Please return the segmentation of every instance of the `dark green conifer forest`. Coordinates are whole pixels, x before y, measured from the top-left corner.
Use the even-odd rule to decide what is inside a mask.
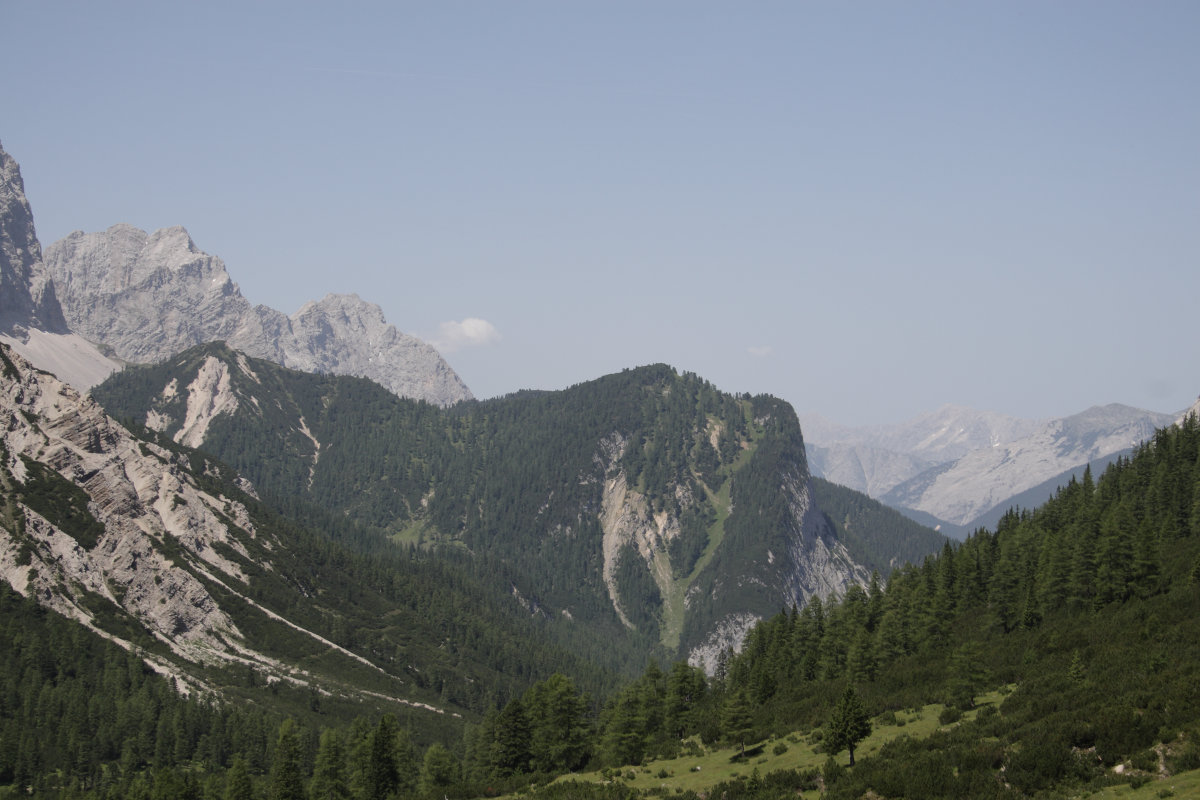
[[[136,430],[150,413],[170,421],[162,431],[168,438],[183,425],[183,393],[163,399],[162,386],[190,382],[200,364],[215,360],[227,364],[239,411],[213,418],[203,448],[248,478],[274,508],[299,519],[318,513],[354,524],[360,538],[373,534],[419,551],[468,555],[477,575],[490,577],[494,591],[517,594],[546,614],[566,613],[590,633],[567,643],[587,661],[621,672],[653,655],[668,660],[700,643],[722,616],[751,606],[760,615],[775,611],[781,589],[768,580],[723,581],[722,575],[743,572],[786,551],[793,532],[791,499],[778,477],[784,471],[806,476],[807,464],[798,421],[790,405],[770,396],[730,396],[697,376],[661,364],[630,369],[554,392],[527,392],[445,408],[400,398],[368,380],[297,372],[242,356],[217,343],[196,347],[158,366],[123,370],[92,391],[108,412]],[[833,512],[829,522],[855,558],[886,575],[899,564],[935,551],[945,539],[872,501],[862,502],[823,482],[814,489]],[[632,546],[619,552],[615,570],[616,593],[632,631],[618,617],[604,577],[601,520],[606,480],[619,473],[652,513],[678,518],[680,531],[666,548],[675,597]]]

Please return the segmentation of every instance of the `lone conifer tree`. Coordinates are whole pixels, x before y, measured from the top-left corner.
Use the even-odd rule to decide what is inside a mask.
[[[854,765],[854,750],[858,743],[871,733],[871,723],[865,708],[852,687],[847,687],[839,701],[828,724],[825,739],[829,753],[834,754],[848,748],[850,765]]]

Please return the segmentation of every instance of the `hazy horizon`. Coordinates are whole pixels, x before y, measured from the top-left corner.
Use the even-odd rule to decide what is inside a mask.
[[[1200,7],[1190,3],[800,4],[464,2],[320,6],[216,3],[198,5],[6,3],[6,45],[0,53],[0,143],[20,163],[43,247],[75,230],[99,231],[121,221],[148,230],[183,224],[201,249],[221,258],[247,298],[288,313],[329,293],[358,293],[400,329],[435,343],[477,397],[560,387],[658,361],[699,374],[727,392],[770,393],[843,426],[893,424],[951,404],[1033,419],[1060,417],[1112,402],[1170,414],[1188,408],[1200,392],[1200,340],[1191,326],[1200,289],[1200,105],[1192,99],[1200,72]]]

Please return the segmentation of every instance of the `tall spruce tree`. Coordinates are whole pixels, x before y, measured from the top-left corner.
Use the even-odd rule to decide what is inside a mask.
[[[351,795],[346,778],[345,756],[341,738],[335,730],[326,729],[321,732],[309,793],[310,800],[343,800]]]
[[[304,748],[301,739],[302,735],[293,719],[287,719],[281,724],[278,736],[271,770],[269,796],[270,800],[305,800],[304,786],[305,782]]]

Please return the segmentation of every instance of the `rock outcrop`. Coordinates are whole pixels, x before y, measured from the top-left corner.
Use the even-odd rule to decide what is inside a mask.
[[[1176,421],[1176,424],[1180,424],[1189,416],[1196,416],[1200,417],[1200,398],[1199,396],[1194,404],[1187,410],[1180,415]]]
[[[43,265],[40,245],[37,239],[31,210],[24,193],[24,185],[17,162],[0,146],[0,333],[24,338],[30,328],[61,334],[68,332],[49,274]]]
[[[0,340],[10,345],[21,355],[79,388],[86,388],[97,383],[119,368],[118,364],[105,356],[91,343],[70,331],[63,315],[52,278],[42,259],[42,251],[36,234],[32,215],[17,162],[0,147]]]
[[[254,496],[253,486],[224,467],[195,454],[173,452],[136,437],[107,416],[94,400],[24,360],[9,346],[0,343],[0,578],[23,594],[129,649],[135,644],[123,636],[141,626],[166,647],[142,655],[156,670],[177,678],[180,691],[213,691],[195,665],[236,665],[264,672],[271,679],[307,685],[313,678],[341,683],[336,671],[349,663],[366,667],[396,688],[401,682],[370,661],[296,623],[251,596],[250,584],[276,572],[287,543],[265,532],[245,495]],[[308,641],[307,646],[327,654],[334,666],[318,671],[279,660],[274,643],[283,629]],[[394,697],[393,701],[441,712],[438,708]],[[346,691],[359,691],[352,683],[345,683]]]
[[[116,356],[131,363],[158,362],[197,344],[219,340],[242,352],[300,370],[371,378],[400,396],[421,399],[443,406],[471,397],[470,391],[433,347],[387,323],[380,308],[353,295],[330,295],[318,302],[310,302],[290,317],[266,306],[250,304],[231,279],[221,259],[200,251],[183,227],[170,227],[150,233],[122,223],[99,233],[76,232],[46,248],[45,261],[56,286],[66,321],[75,332],[112,349]]]
[[[105,415],[97,403],[56,378],[38,370],[2,344],[3,374],[0,380],[0,478],[5,484],[5,525],[0,527],[0,573],[16,590],[96,629],[93,598],[118,606],[191,661],[205,661],[240,644],[242,636],[200,579],[246,583],[245,571],[230,555],[248,558],[245,542],[258,536],[245,507],[233,499],[205,493],[168,452],[139,441]],[[70,514],[60,510],[77,490],[77,506]],[[57,496],[56,502],[38,504],[26,496]]]

